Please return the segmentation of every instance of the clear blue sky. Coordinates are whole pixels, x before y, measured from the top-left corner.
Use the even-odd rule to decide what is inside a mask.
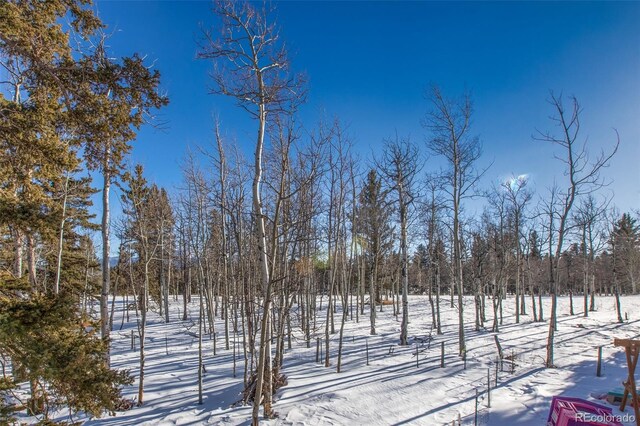
[[[614,140],[613,127],[621,133],[621,148],[605,175],[614,180],[615,202],[623,211],[640,207],[640,2],[446,2],[275,2],[281,33],[290,50],[294,70],[304,71],[309,79],[309,98],[300,115],[304,126],[312,127],[323,111],[349,124],[349,131],[364,159],[381,146],[382,139],[398,132],[422,144],[426,135],[419,122],[430,106],[423,95],[431,83],[438,83],[448,95],[460,95],[465,88],[471,89],[475,102],[474,129],[484,143],[483,163],[494,162],[483,185],[511,174],[529,173],[539,193],[553,181],[553,176],[563,179],[551,146],[531,141],[536,129],[549,129],[551,109],[546,102],[550,89],[577,96],[583,107],[583,137],[588,137],[594,153]],[[195,59],[202,27],[212,27],[215,21],[208,1],[98,1],[95,7],[113,35],[110,43],[114,54],[121,56],[140,51],[162,72],[162,86],[172,101],[160,114],[168,123],[167,130],[143,129],[134,145],[133,160],[144,164],[150,180],[170,189],[180,184],[180,164],[188,147],[212,142],[212,114],[220,115],[224,132],[235,137],[250,156],[255,130],[254,124],[228,99],[208,94],[210,63]]]

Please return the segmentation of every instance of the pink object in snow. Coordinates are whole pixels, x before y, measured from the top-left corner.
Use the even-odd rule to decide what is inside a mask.
[[[563,397],[553,397],[549,416],[546,425],[549,426],[624,426],[618,420],[619,416],[614,415],[610,408],[581,399],[577,398]]]

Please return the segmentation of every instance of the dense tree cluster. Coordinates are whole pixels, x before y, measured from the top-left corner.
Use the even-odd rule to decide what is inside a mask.
[[[55,0],[46,2],[3,0],[0,4],[0,352],[4,365],[11,365],[14,374],[3,378],[3,414],[12,410],[4,404],[20,403],[12,389],[26,379],[29,384],[27,407],[29,413],[47,418],[52,409],[62,406],[97,417],[105,410],[113,411],[120,405],[120,387],[131,382],[127,373],[109,370],[109,346],[106,296],[100,321],[88,316],[94,295],[99,291],[97,275],[100,271],[91,234],[100,228],[106,237],[103,244],[108,255],[108,204],[103,209],[107,216],[101,228],[92,222],[90,197],[96,192],[86,171],[99,168],[105,177],[104,193],[108,203],[108,185],[119,176],[121,164],[138,129],[153,109],[167,102],[158,92],[159,74],[149,70],[139,55],[111,60],[105,50],[103,25],[93,12],[88,1]],[[103,262],[102,272],[108,277],[101,287],[109,294],[108,269]]]

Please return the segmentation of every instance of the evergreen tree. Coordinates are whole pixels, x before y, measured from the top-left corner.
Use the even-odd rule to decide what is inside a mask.
[[[101,360],[108,359],[108,338],[100,342],[94,331],[98,325],[84,317],[76,296],[93,292],[89,270],[95,266],[94,248],[85,233],[94,228],[89,214],[90,180],[83,176],[81,153],[90,157],[114,131],[122,144],[130,141],[151,107],[165,104],[167,99],[156,93],[159,76],[145,67],[140,57],[125,58],[116,65],[97,61],[105,57],[100,43],[88,42],[103,25],[84,0],[1,0],[0,5],[0,59],[4,77],[0,83],[0,233],[0,260],[3,264],[0,273],[0,353],[12,361],[14,382],[28,380],[30,385],[29,410],[33,415],[62,404],[72,411],[83,411],[93,415],[118,408],[120,386],[131,381],[125,373],[110,370]],[[70,48],[72,37],[81,50]],[[96,162],[86,161],[87,168],[93,168]],[[4,381],[2,389],[15,385]]]
[[[170,212],[166,192],[154,185],[150,186],[143,175],[143,169],[142,165],[136,165],[133,173],[127,172],[123,175],[122,200],[126,219],[125,230],[125,236],[131,243],[136,255],[136,262],[142,278],[142,285],[138,295],[140,318],[138,325],[138,332],[140,340],[140,368],[138,401],[139,405],[143,403],[144,393],[145,342],[146,323],[152,285],[153,265],[161,254],[164,234],[170,225]]]
[[[131,149],[131,142],[136,136],[136,132],[149,118],[151,111],[167,104],[169,99],[157,92],[161,76],[158,71],[152,71],[145,65],[142,57],[137,54],[117,61],[108,58],[104,45],[104,37],[97,45],[95,51],[79,60],[71,83],[76,94],[73,111],[73,115],[78,139],[83,143],[85,160],[89,170],[98,170],[103,174],[101,231],[102,241],[102,270],[103,274],[100,304],[102,337],[108,339],[109,334],[108,319],[108,297],[110,289],[110,194],[111,186],[121,172],[124,157]]]
[[[357,209],[356,232],[364,246],[364,250],[368,263],[369,275],[371,335],[376,334],[375,327],[375,310],[376,302],[381,302],[380,291],[380,286],[378,282],[378,274],[383,256],[390,251],[392,244],[392,229],[390,225],[391,211],[386,198],[386,194],[382,189],[382,182],[375,169],[371,169],[367,175],[359,197],[359,203]]]
[[[29,276],[33,290],[37,285],[35,252],[38,241],[55,232],[54,217],[51,213],[56,207],[48,192],[50,188],[58,186],[80,163],[73,149],[75,145],[69,136],[73,133],[69,126],[69,87],[66,83],[74,61],[69,43],[69,32],[59,22],[64,19],[79,38],[89,37],[102,24],[86,7],[87,1],[52,0],[47,2],[24,0],[3,0],[0,4],[0,61],[6,76],[0,84],[0,219],[0,226],[4,225],[9,233],[14,253],[12,272],[13,279],[21,279],[24,273],[24,250],[26,244]]]
[[[634,294],[637,293],[637,281],[640,274],[640,226],[634,218],[628,213],[624,213],[618,221],[614,224],[610,239],[611,250],[615,260],[614,271],[615,277],[613,278],[621,284],[628,284],[627,290]]]
[[[97,323],[83,316],[78,309],[75,298],[65,292],[58,294],[32,294],[30,298],[16,297],[16,291],[3,286],[0,289],[0,353],[18,363],[25,371],[26,376],[32,385],[31,399],[27,402],[28,412],[33,415],[42,414],[46,420],[50,410],[66,406],[74,413],[82,411],[92,416],[99,416],[105,411],[113,412],[122,407],[120,387],[132,382],[127,372],[111,370],[101,361],[108,349],[106,343],[96,336]],[[3,406],[4,411],[10,411],[11,407]],[[5,404],[5,399],[0,397],[1,405]]]

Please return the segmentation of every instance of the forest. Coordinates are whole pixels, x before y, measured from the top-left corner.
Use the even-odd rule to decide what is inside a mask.
[[[246,153],[217,120],[210,140],[179,160],[183,181],[177,189],[160,187],[148,178],[143,164],[131,164],[130,155],[141,127],[163,126],[158,115],[171,100],[161,89],[162,75],[143,53],[117,59],[109,50],[109,34],[87,0],[0,0],[0,362],[0,423],[13,422],[20,413],[47,425],[58,409],[95,418],[145,405],[147,327],[151,316],[167,324],[185,322],[194,311],[198,359],[194,387],[200,404],[207,395],[205,363],[217,349],[233,351],[233,380],[243,385],[239,403],[252,407],[251,424],[277,416],[277,392],[286,386],[286,360],[293,341],[324,354],[323,367],[341,373],[346,324],[365,323],[369,337],[378,334],[383,312],[391,312],[399,324],[394,344],[405,348],[415,341],[409,325],[415,296],[423,296],[429,305],[426,320],[435,336],[443,334],[442,310],[455,311],[455,355],[466,363],[469,332],[500,333],[508,309],[515,323],[545,323],[543,367],[554,369],[557,320],[561,314],[589,318],[603,296],[615,300],[615,323],[625,323],[629,310],[623,297],[640,293],[640,211],[619,211],[606,170],[624,140],[613,128],[606,150],[592,148],[587,134],[581,129],[582,107],[577,96],[548,92],[548,128],[533,131],[533,143],[553,146],[554,160],[562,169],[553,186],[534,191],[527,175],[515,175],[493,184],[480,157],[490,156],[473,127],[474,105],[472,92],[448,94],[437,83],[427,87],[422,135],[411,138],[400,133],[385,139],[367,160],[354,151],[354,136],[339,117],[321,119],[311,128],[301,126],[295,116],[309,95],[306,76],[295,72],[270,4],[218,0],[211,5],[218,26],[203,32],[197,58],[211,64],[211,96],[228,97],[247,118],[252,152]],[[125,319],[133,321],[131,345],[136,341],[136,375],[112,365],[112,335]],[[123,397],[123,389],[134,386],[134,398]]]

